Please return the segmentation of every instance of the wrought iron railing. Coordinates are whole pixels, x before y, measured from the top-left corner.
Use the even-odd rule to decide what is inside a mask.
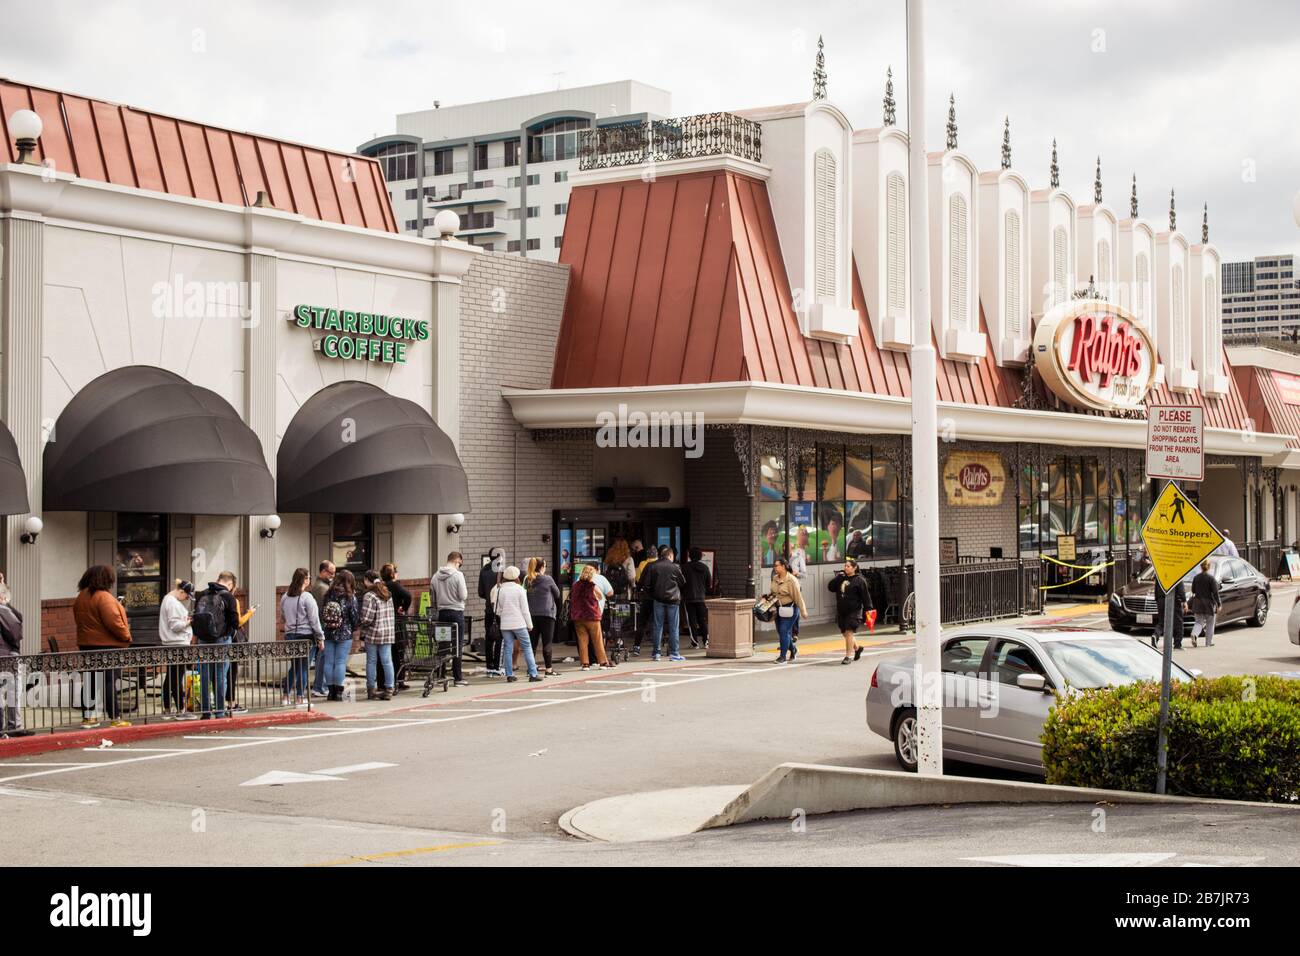
[[[579,169],[588,170],[709,156],[730,155],[755,162],[761,162],[761,124],[731,113],[719,112],[602,127],[580,131],[578,146]]]
[[[1283,550],[1281,542],[1276,540],[1247,542],[1243,547],[1239,548],[1240,555],[1259,571],[1269,578],[1277,577],[1280,572]]]
[[[197,716],[224,716],[236,712],[294,711],[298,707],[310,708],[307,674],[310,642],[297,640],[235,644],[160,646],[0,657],[0,733],[57,731],[116,721],[150,723],[186,714]],[[206,677],[208,688],[206,700],[201,687]],[[218,682],[229,691],[218,695]]]
[[[1230,347],[1256,347],[1267,348],[1293,354],[1300,354],[1300,343],[1289,334],[1284,335],[1253,332],[1254,333],[1237,333],[1225,332],[1223,336],[1224,345]]]
[[[986,559],[943,566],[940,570],[940,622],[948,625],[1015,617],[1038,613],[1043,610],[1042,562],[1034,557],[1004,560]],[[867,577],[873,584],[873,600],[885,620],[909,628],[914,626],[911,596],[914,592],[914,564],[887,566],[870,570]]]

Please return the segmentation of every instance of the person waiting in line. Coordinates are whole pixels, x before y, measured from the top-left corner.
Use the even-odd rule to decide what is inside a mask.
[[[386,562],[380,569],[380,576],[392,597],[396,624],[396,635],[392,650],[393,669],[396,682],[395,691],[407,690],[408,686],[405,681],[405,662],[407,642],[407,624],[412,603],[412,594],[398,579],[397,565]]]
[[[679,648],[680,608],[685,581],[682,570],[674,561],[674,552],[669,546],[659,548],[659,559],[644,571],[643,578],[653,601],[652,609],[651,632],[654,639],[652,661],[659,661],[663,631],[666,624],[669,641],[669,660],[677,662],[684,661]]]
[[[23,730],[22,698],[25,690],[24,674],[19,661],[14,669],[0,672],[0,739],[28,735],[32,732]],[[21,654],[23,635],[23,618],[21,613],[10,605],[11,596],[2,574],[0,574],[0,658],[17,657]]]
[[[797,649],[792,638],[794,628],[801,616],[806,616],[807,612],[798,579],[792,572],[786,559],[778,558],[773,568],[770,591],[766,597],[776,601],[777,612],[776,623],[779,640],[779,653],[774,663],[783,663],[794,660],[797,654]]]
[[[539,649],[542,655],[545,667],[545,676],[557,676],[553,666],[553,642],[558,607],[561,600],[561,591],[554,579],[548,574],[545,560],[540,557],[530,558],[525,582],[530,612],[533,621],[532,640],[535,660]]]
[[[1203,631],[1207,648],[1212,646],[1217,613],[1222,603],[1219,582],[1211,570],[1211,562],[1207,559],[1201,562],[1201,571],[1191,581],[1191,609],[1194,615],[1194,624],[1191,633],[1191,642],[1193,647],[1197,647],[1198,637]]]
[[[122,603],[114,596],[115,575],[112,568],[106,565],[96,565],[87,569],[78,583],[78,594],[73,605],[73,612],[78,650],[85,652],[111,651],[129,647],[133,640]],[[116,687],[121,674],[120,668],[106,668],[86,672],[82,693],[83,728],[89,729],[99,727],[101,723],[97,716],[101,702],[104,715],[114,727],[130,726],[130,722],[120,718]]]
[[[358,622],[357,634],[364,643],[366,660],[367,699],[390,700],[396,688],[392,657],[392,648],[395,637],[395,610],[391,594],[377,571],[367,570],[363,575],[363,594]]]
[[[463,676],[462,649],[466,636],[465,606],[468,595],[467,584],[462,570],[463,556],[460,551],[451,551],[447,556],[447,563],[437,571],[431,582],[432,600],[437,609],[437,623],[456,625],[455,645],[452,657],[453,680],[456,686],[469,686]]]
[[[491,598],[492,593],[502,580],[501,573],[504,569],[504,550],[499,547],[491,547],[488,553],[489,560],[480,568],[477,592],[479,597],[485,601],[484,616],[484,652],[486,673],[490,676],[500,676],[503,672],[500,663],[500,652],[502,637]]]
[[[323,607],[325,596],[331,586],[336,573],[336,567],[331,560],[322,560],[318,567],[318,573],[311,589],[311,594],[317,604],[318,616]],[[314,676],[311,688],[311,695],[314,699],[327,697],[326,686],[326,676],[323,657],[324,647],[323,643],[319,646],[312,649],[311,662],[314,669]]]
[[[510,566],[505,569],[502,582],[493,589],[490,598],[499,623],[502,636],[501,662],[508,682],[515,682],[518,678],[513,674],[512,660],[515,643],[521,644],[530,682],[537,682],[543,680],[538,673],[529,635],[533,625],[527,594],[519,582],[520,572],[517,567]]]
[[[197,596],[191,622],[196,640],[202,645],[231,645],[240,626],[240,610],[233,592],[235,577],[231,571],[221,571],[214,582],[209,582],[207,589]],[[226,690],[230,664],[228,651],[225,659],[200,664],[200,697],[202,720],[227,717],[227,695]]]
[[[846,665],[860,658],[864,647],[857,644],[856,631],[865,624],[866,615],[874,607],[866,578],[859,571],[857,561],[851,557],[844,560],[843,570],[837,573],[828,584],[828,590],[835,595],[837,625],[845,641],[845,656],[840,663]]]
[[[708,565],[703,560],[703,551],[697,547],[692,547],[689,551],[689,560],[683,570],[685,585],[683,590],[684,604],[690,630],[692,646],[708,647],[708,615],[705,601],[712,583],[712,573]]]
[[[636,567],[626,540],[619,538],[614,541],[606,552],[604,563],[604,575],[614,589],[616,597],[623,599],[630,597],[636,574]]]
[[[596,578],[595,567],[586,564],[582,569],[578,580],[574,582],[570,594],[570,617],[573,622],[577,639],[581,670],[590,670],[592,655],[600,667],[611,667],[605,654],[601,622],[603,609]]]
[[[247,625],[259,607],[255,605],[244,611],[240,600],[236,592],[238,587],[236,575],[232,572],[224,572],[228,577],[225,583],[234,596],[238,623],[232,639],[232,643],[248,643]],[[229,674],[226,684],[226,698],[229,714],[247,714],[247,708],[236,701],[236,691],[239,668],[238,662],[232,660],[229,665]]]
[[[324,659],[324,668],[329,701],[343,701],[346,683],[347,661],[352,648],[353,634],[359,619],[359,610],[355,592],[355,578],[351,571],[342,568],[335,575],[330,587],[325,596],[320,617],[325,640]]]
[[[645,573],[658,559],[657,553],[652,553],[641,550],[643,557],[637,560],[633,594],[638,603],[638,613],[640,625],[637,631],[632,653],[636,656],[640,655],[644,637],[651,633],[653,606],[653,596],[646,586]]]
[[[650,556],[644,547],[641,539],[634,539],[631,544],[630,553],[634,566],[639,569],[642,564],[650,558]]]
[[[188,581],[177,579],[173,588],[163,597],[160,608],[159,635],[161,646],[189,646],[193,641],[193,634],[190,618],[191,612],[189,604],[194,594],[194,585]],[[186,711],[185,675],[187,668],[184,661],[165,665],[162,693],[163,720],[180,719],[194,719],[198,716]]]
[[[306,568],[299,568],[294,571],[289,587],[281,600],[281,615],[284,625],[284,641],[310,641],[310,652],[323,653],[324,635],[319,616],[319,609],[311,591],[306,588],[311,575]],[[293,705],[300,706],[307,704],[307,672],[308,658],[290,660],[289,672],[285,679],[282,705],[286,707]]]

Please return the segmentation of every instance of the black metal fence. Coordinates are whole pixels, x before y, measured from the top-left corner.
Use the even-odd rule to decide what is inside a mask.
[[[943,566],[940,570],[940,611],[942,624],[956,624],[1023,616],[1041,612],[1043,608],[1043,579],[1042,562],[1035,558],[1001,560],[983,559]],[[911,596],[914,592],[914,564],[873,568],[868,575],[873,587],[873,599],[885,622],[898,623],[907,629],[914,626]]]
[[[226,716],[235,713],[310,710],[308,675],[310,641],[280,641],[237,644],[161,646],[0,657],[0,733],[57,731],[122,722],[149,723],[163,720]]]
[[[761,124],[730,113],[712,113],[593,128],[579,132],[578,149],[579,169],[588,170],[718,155],[730,155],[761,163]]]
[[[1239,549],[1240,556],[1266,576],[1271,578],[1279,576],[1284,548],[1279,540],[1248,542]]]

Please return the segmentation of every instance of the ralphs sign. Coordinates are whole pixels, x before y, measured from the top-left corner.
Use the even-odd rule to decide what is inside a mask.
[[[1154,381],[1157,361],[1153,342],[1148,331],[1125,309],[1104,301],[1086,299],[1063,304],[1050,311],[1039,323],[1034,340],[1035,363],[1045,383],[1060,397],[1071,404],[1098,410],[1142,410],[1146,396]]]

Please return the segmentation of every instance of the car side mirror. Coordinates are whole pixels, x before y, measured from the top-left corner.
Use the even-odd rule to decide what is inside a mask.
[[[1022,674],[1017,676],[1016,685],[1021,688],[1033,691],[1044,692],[1047,688],[1047,682],[1045,677],[1040,674]]]

